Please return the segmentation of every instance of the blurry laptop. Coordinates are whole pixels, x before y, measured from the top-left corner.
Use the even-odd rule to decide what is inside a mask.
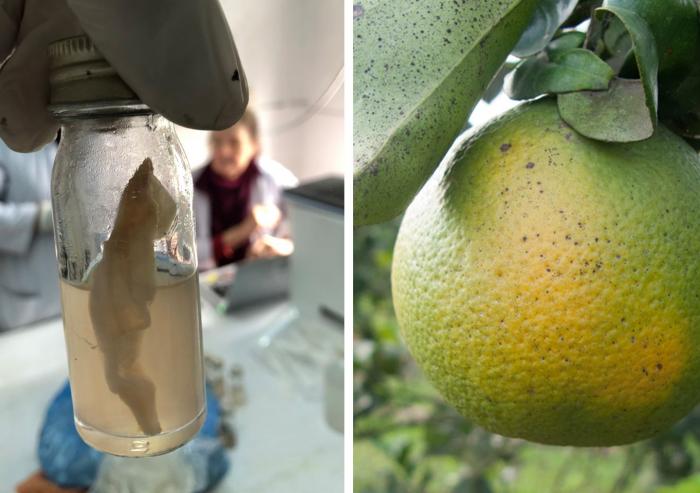
[[[221,269],[219,279],[209,286],[220,298],[216,304],[217,310],[227,312],[287,298],[289,291],[289,257],[280,256],[278,257],[264,258],[244,261],[231,266]]]

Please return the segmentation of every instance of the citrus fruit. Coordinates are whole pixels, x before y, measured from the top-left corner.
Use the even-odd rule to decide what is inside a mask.
[[[465,416],[493,432],[547,444],[601,446],[630,443],[654,435],[687,414],[700,398],[700,158],[682,139],[660,126],[649,140],[630,144],[609,144],[580,137],[561,120],[552,99],[525,104],[460,139],[407,210],[397,239],[392,270],[393,298],[403,337],[419,365],[443,396]]]

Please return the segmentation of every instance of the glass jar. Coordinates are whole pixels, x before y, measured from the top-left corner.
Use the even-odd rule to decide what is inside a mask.
[[[63,315],[76,427],[83,439],[94,448],[114,455],[138,457],[162,454],[185,443],[198,432],[205,418],[204,380],[198,282],[192,206],[192,180],[189,166],[172,124],[143,105],[104,60],[86,37],[59,41],[50,47],[52,98],[51,111],[61,124],[61,140],[54,166],[52,184],[54,227],[62,297]]]

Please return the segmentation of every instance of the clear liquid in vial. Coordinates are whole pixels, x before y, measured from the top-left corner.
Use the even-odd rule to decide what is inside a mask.
[[[108,337],[95,331],[90,311],[90,290],[61,281],[65,337],[67,345],[76,427],[85,441],[97,449],[114,455],[140,457],[162,454],[181,446],[199,431],[205,416],[204,381],[201,342],[198,277],[195,273],[185,278],[157,273],[154,297],[148,307],[150,321],[146,327],[137,331],[112,332]]]

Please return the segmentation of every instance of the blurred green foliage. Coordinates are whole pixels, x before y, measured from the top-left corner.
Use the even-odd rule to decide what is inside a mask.
[[[385,224],[357,229],[354,233],[354,431],[354,493],[700,493],[700,408],[696,410],[668,432],[654,439],[624,447],[582,449],[545,446],[492,434],[470,423],[445,404],[415,365],[402,342],[391,303],[390,274],[392,251],[399,224],[398,220]]]

